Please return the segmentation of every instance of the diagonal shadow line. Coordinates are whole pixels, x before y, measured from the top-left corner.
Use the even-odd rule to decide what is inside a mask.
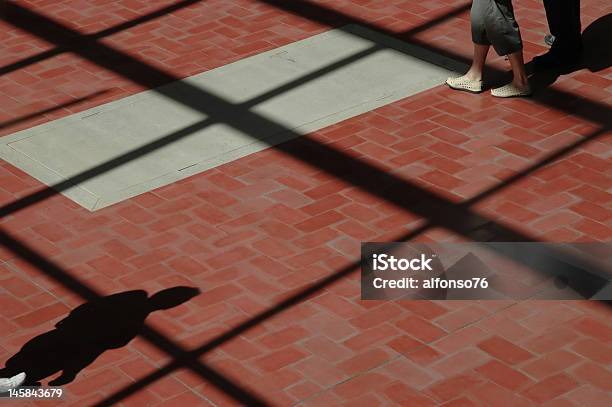
[[[496,185],[470,198],[458,204],[461,206],[472,206],[481,201],[495,194],[520,180],[521,179],[554,162],[573,151],[605,134],[611,128],[602,127],[594,132],[572,143],[565,146],[541,159],[537,162],[503,180]]]
[[[332,175],[404,210],[408,210],[426,219],[436,219],[436,223],[456,233],[465,235],[466,232],[486,224],[494,225],[498,230],[509,236],[514,236],[513,240],[528,239],[527,237],[507,226],[502,225],[484,216],[475,213],[467,207],[453,203],[440,196],[396,175],[388,173],[371,164],[356,159],[327,145],[322,144],[308,136],[297,138],[298,134],[292,134],[295,142],[276,145],[275,149]],[[139,148],[115,158],[111,164],[105,163],[60,183],[51,188],[47,188],[0,208],[0,217],[13,213],[18,206],[24,207],[34,201],[40,201],[46,196],[57,194],[58,188],[69,188],[76,182],[82,182],[106,171],[107,167],[118,162],[127,162],[136,155],[140,155],[144,152]],[[280,125],[269,121],[247,110],[243,110],[238,123],[234,122],[234,126],[245,132],[251,129],[267,126],[277,134],[281,132],[293,133]],[[147,145],[146,149],[154,149],[159,144],[165,144],[180,138],[212,123],[214,119],[206,119],[159,139],[152,145]],[[603,129],[587,138],[584,142],[590,141],[603,134]]]
[[[206,0],[186,0],[176,4],[156,11],[149,14],[109,28],[93,34],[86,35],[78,33],[76,38],[80,37],[79,45],[86,45],[82,43],[98,40],[125,30],[135,26],[163,16],[163,15],[198,2],[202,2]],[[63,53],[70,51],[70,47],[60,45],[55,48],[23,59],[0,68],[0,76]],[[404,35],[412,35],[425,30],[453,17],[459,15],[469,9],[469,3],[434,19],[430,20],[419,26],[404,33]],[[359,24],[374,30],[379,28],[364,20],[359,20]],[[2,14],[2,9],[0,5],[0,19]]]
[[[301,303],[325,288],[359,270],[361,259],[351,264],[290,296],[276,305],[252,317],[226,332],[212,339],[185,355],[188,358],[196,359],[242,334],[288,309]],[[95,404],[96,407],[109,407],[119,402],[125,398],[177,369],[182,367],[183,361],[176,359],[154,372],[125,387],[114,394]],[[580,145],[586,143],[596,137],[596,133],[587,138],[581,140],[550,155],[540,162],[524,170],[519,174],[512,177],[512,182],[524,177],[536,171],[548,163],[554,161]],[[393,239],[398,242],[411,240],[432,227],[441,226],[446,228],[446,225],[434,219],[430,219],[427,223],[408,233]],[[498,191],[504,186],[508,186],[510,182],[504,182],[502,187],[498,185],[479,194],[470,200],[469,206],[485,199],[493,193]],[[562,266],[566,264],[554,254],[555,264]],[[501,236],[502,241],[508,241],[507,236]],[[519,237],[519,241],[526,241],[522,236],[510,236]],[[600,129],[598,133],[603,134],[607,129]],[[463,234],[469,238],[468,233]],[[608,301],[605,305],[611,305]]]
[[[196,359],[239,336],[260,324],[278,315],[288,308],[298,305],[327,287],[357,271],[361,265],[361,261],[357,261],[303,289],[272,307],[252,317],[235,327],[182,356],[188,359]],[[110,407],[134,393],[182,367],[185,362],[185,359],[176,359],[157,370],[129,385],[94,405],[96,407]],[[521,178],[525,177],[551,162],[555,161],[575,148],[592,140],[597,134],[589,136],[551,154],[540,162],[522,171],[501,184],[480,193],[468,201],[469,205],[473,205]],[[430,220],[414,230],[393,240],[397,242],[409,241],[429,229],[436,226],[443,226],[432,220]],[[603,134],[607,129],[600,129],[598,134]],[[608,301],[604,304],[611,305]]]
[[[469,59],[459,54],[426,43],[412,37],[417,34],[469,9],[471,4],[459,6],[452,10],[427,22],[406,31],[398,33],[382,28],[363,19],[353,17],[331,9],[302,0],[287,2],[276,0],[258,0],[300,17],[304,17],[316,22],[330,26],[345,23],[357,24],[388,36],[406,40],[438,56],[434,59],[428,58],[426,54],[418,57],[436,65],[440,56],[457,61],[465,65],[470,63]],[[591,121],[609,126],[612,122],[609,106],[556,89],[547,89],[546,94],[536,95],[533,99],[537,102],[567,113],[575,114]],[[42,37],[57,44],[62,44],[70,39],[74,42],[79,36],[84,37],[78,31],[72,30],[52,20],[21,7],[9,7],[5,4],[6,14],[0,18],[16,26],[19,14],[28,19],[40,20],[41,24],[32,23],[29,27],[23,24],[19,27],[37,36]],[[143,86],[151,88],[180,79],[169,73],[151,67],[111,48],[105,47],[101,44],[93,41],[93,36],[104,36],[101,32],[80,42],[93,43],[102,54],[109,53],[120,62],[122,60],[139,65],[137,71],[144,69],[151,80],[147,82],[137,81],[133,78],[138,76],[138,72],[128,71],[132,74],[127,77]],[[87,59],[91,59],[83,54],[83,49],[78,49],[79,41],[61,52],[71,51]],[[98,59],[96,63],[103,67],[126,77],[125,73],[100,64]],[[120,27],[112,27],[103,31],[114,32],[120,31]],[[491,72],[498,74],[506,74],[502,71],[490,68]],[[10,22],[7,17],[12,17]]]
[[[167,16],[173,12],[181,10],[197,3],[205,2],[207,0],[183,0],[176,3],[156,10],[150,13],[125,22],[112,27],[108,28],[87,36],[93,40],[98,40],[103,38],[126,30],[161,17]]]
[[[156,140],[153,142],[120,155],[99,165],[93,167],[65,180],[48,187],[44,187],[37,191],[4,205],[0,209],[0,218],[10,215],[18,211],[45,200],[71,188],[76,187],[80,184],[119,166],[127,163],[137,158],[145,155],[173,142],[211,125],[216,122],[211,119],[205,119]]]
[[[182,360],[182,367],[189,368],[205,380],[213,384],[239,402],[251,406],[266,406],[270,404],[240,387],[215,370],[195,359],[188,359],[184,356],[190,353],[150,326],[146,325],[140,335],[164,352],[172,356],[174,360]],[[64,287],[88,302],[100,297],[100,293],[72,276],[55,263],[46,258],[33,249],[23,244],[6,232],[0,229],[0,245],[4,246],[36,268],[43,271],[46,275]]]
[[[307,143],[307,149],[296,151],[287,150],[287,146],[276,147],[303,161],[308,162],[318,161],[318,167],[338,177],[345,179],[349,182],[403,208],[410,207],[412,211],[428,218],[434,218],[438,209],[443,209],[449,215],[444,223],[450,229],[460,233],[462,228],[456,222],[457,217],[462,217],[461,225],[469,221],[473,223],[492,223],[489,219],[475,215],[468,211],[460,209],[444,199],[413,185],[409,190],[412,196],[396,199],[400,196],[389,189],[380,189],[380,185],[390,184],[405,186],[406,182],[389,174],[383,173],[374,167],[358,161],[347,155],[338,152],[306,137],[302,139],[302,144]],[[228,116],[226,109],[218,107],[228,105],[224,100],[185,83],[180,83],[177,89],[161,88],[157,90],[166,96],[178,101],[191,100],[196,102],[189,105],[199,111],[216,110],[212,113],[221,116]],[[221,117],[226,122],[248,134],[252,128],[271,127],[274,133],[286,131],[281,125],[262,118],[247,110],[241,109],[237,111],[234,105],[234,112],[228,117]],[[330,167],[330,163],[348,161],[357,169],[346,172],[348,167],[342,168]],[[329,159],[321,160],[321,155],[314,157],[308,157],[307,150],[325,149],[324,155]],[[165,73],[144,65],[147,69],[158,77],[166,75]],[[102,50],[123,55],[107,47],[101,46]],[[113,64],[103,60],[105,66],[114,71]],[[26,16],[34,15],[40,20],[34,13],[26,9]],[[58,26],[65,31],[72,32],[71,30]],[[179,134],[187,134],[190,130],[184,131]],[[95,62],[99,59],[92,58]],[[497,225],[502,229],[508,229]]]
[[[415,35],[447,20],[447,15],[455,16],[467,11],[470,7],[471,3],[458,7],[449,12],[418,26],[403,32],[396,32],[380,27],[361,18],[351,16],[339,11],[330,9],[326,7],[307,0],[296,0],[289,2],[281,0],[257,0],[258,2],[270,5],[301,18],[306,18],[312,21],[332,27],[341,24],[356,24],[385,35],[407,41],[432,53],[461,63],[470,66],[471,59],[450,50],[434,46],[416,38]],[[557,89],[548,88],[545,93],[533,95],[532,99],[538,103],[554,109],[579,116],[585,119],[608,127],[612,126],[612,110],[609,105],[604,104]],[[503,75],[507,72],[491,67],[487,67],[488,71],[497,75]],[[429,59],[425,54],[418,57],[436,65],[436,60]],[[532,63],[528,63],[528,70]]]
[[[8,128],[20,123],[36,118],[40,116],[73,106],[82,102],[90,100],[109,92],[108,90],[102,90],[90,94],[83,97],[77,98],[50,108],[42,110],[10,120],[4,122],[0,122],[0,129]]]
[[[98,40],[117,33],[164,16],[173,12],[180,10],[196,3],[200,3],[207,0],[184,0],[175,4],[161,8],[150,13],[125,22],[92,34],[83,34],[79,33],[71,39],[66,38],[66,42],[71,45],[59,45],[54,48],[31,56],[5,66],[0,68],[0,76],[4,75],[69,51],[76,45],[84,46],[88,42]],[[0,4],[0,17],[3,13],[3,7],[7,4]]]
[[[247,134],[251,133],[253,128],[269,128],[271,134],[292,133],[279,124],[261,117],[248,110],[231,104],[222,99],[184,82],[178,82],[174,89],[163,87],[156,90],[163,95],[182,103],[189,99],[188,106],[203,113],[209,114],[219,121],[225,122]],[[374,174],[380,180],[386,179],[400,185],[405,182],[398,178],[382,172],[374,167],[332,149],[306,137],[303,142],[307,142],[310,148],[322,147],[333,161],[343,160],[362,167],[359,173],[366,172],[370,175]],[[173,141],[202,127],[203,123],[198,123],[142,147],[142,150],[133,150],[115,159],[113,165],[123,162],[140,154],[145,154],[160,146]],[[375,195],[380,195],[379,184],[366,186],[362,180],[351,175],[341,168],[335,168],[319,159],[318,166],[335,176],[346,179],[350,182],[367,190]],[[47,196],[52,195],[53,191],[41,191],[0,209],[0,215],[5,216],[18,208],[23,208],[28,203],[37,202]],[[130,72],[126,72],[121,66],[117,67],[111,62],[96,55],[96,49],[90,47],[80,52],[83,56],[111,70],[131,78]],[[109,168],[102,164],[89,170],[82,176],[78,175],[63,182],[54,188],[71,187],[77,179],[79,183],[96,175]],[[16,19],[12,22],[22,27],[28,21],[36,20],[40,23],[36,27],[44,26],[43,22],[48,20],[26,9],[16,8],[17,16],[26,17],[26,21]],[[447,201],[421,189],[413,186],[412,191],[414,195],[429,201],[436,201],[442,206],[450,206]],[[305,151],[292,151],[283,146],[276,147],[307,163],[312,161],[312,157],[305,156]],[[168,79],[170,75],[147,65],[139,63],[146,72],[157,78],[164,77]],[[404,208],[415,201],[396,200],[393,193],[385,193],[384,198]],[[129,58],[123,54],[98,43],[101,50]],[[74,34],[74,31],[52,22],[56,30],[60,28],[69,34]],[[141,84],[150,85],[150,81],[137,76],[132,79]],[[430,211],[426,216],[433,215]],[[295,137],[300,135],[293,133]]]

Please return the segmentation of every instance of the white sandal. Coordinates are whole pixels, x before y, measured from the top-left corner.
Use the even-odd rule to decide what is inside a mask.
[[[529,85],[525,88],[520,88],[516,87],[512,82],[508,84],[503,86],[495,89],[491,89],[492,96],[502,98],[520,97],[531,96],[532,91]]]
[[[0,378],[0,393],[4,393],[16,388],[20,386],[24,382],[26,378],[26,374],[23,372],[9,378]]]
[[[472,80],[468,79],[464,76],[456,78],[447,78],[446,84],[452,89],[465,91],[473,93],[481,93],[483,90],[483,80]]]

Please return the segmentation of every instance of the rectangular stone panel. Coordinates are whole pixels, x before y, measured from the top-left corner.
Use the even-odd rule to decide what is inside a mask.
[[[93,211],[248,155],[290,139],[328,126],[441,84],[458,67],[455,62],[421,49],[358,26],[345,26],[154,89],[146,91],[4,137],[0,139],[0,157],[49,186],[74,178],[74,186],[62,191],[65,196]]]

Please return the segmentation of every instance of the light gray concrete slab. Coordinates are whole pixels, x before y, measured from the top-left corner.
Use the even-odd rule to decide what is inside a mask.
[[[333,30],[152,90],[147,91],[4,137],[0,139],[0,157],[48,185],[75,178],[72,187],[61,191],[64,195],[90,210],[96,210],[258,151],[287,140],[336,123],[441,84],[458,66],[452,61],[358,26],[349,26]],[[93,177],[78,175],[114,160],[103,172]],[[235,114],[234,107],[250,110],[266,120],[255,120],[247,114]],[[214,101],[220,98],[234,105],[231,109]],[[116,165],[122,157],[132,157],[129,161]],[[169,143],[159,143],[167,137],[174,139]]]

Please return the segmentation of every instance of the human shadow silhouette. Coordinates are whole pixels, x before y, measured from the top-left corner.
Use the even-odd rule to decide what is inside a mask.
[[[551,85],[562,75],[571,73],[583,69],[587,69],[591,72],[598,72],[612,66],[612,47],[609,42],[612,37],[612,13],[599,18],[587,27],[582,33],[583,49],[583,53],[580,62],[574,65],[556,69],[534,73],[530,79],[534,91],[540,91]],[[528,70],[533,71],[532,63],[528,63]]]
[[[20,351],[7,361],[4,369],[0,370],[0,377],[9,377],[20,372],[26,372],[26,381],[23,385],[35,386],[40,385],[40,381],[61,371],[61,375],[48,383],[52,386],[64,385],[73,381],[78,373],[90,364],[105,351],[122,347],[126,345],[142,331],[146,317],[152,312],[172,308],[185,302],[199,294],[198,288],[178,286],[163,290],[149,297],[144,290],[127,291],[99,298],[81,305],[71,311],[69,315],[55,325],[55,329],[37,336],[25,344]]]

